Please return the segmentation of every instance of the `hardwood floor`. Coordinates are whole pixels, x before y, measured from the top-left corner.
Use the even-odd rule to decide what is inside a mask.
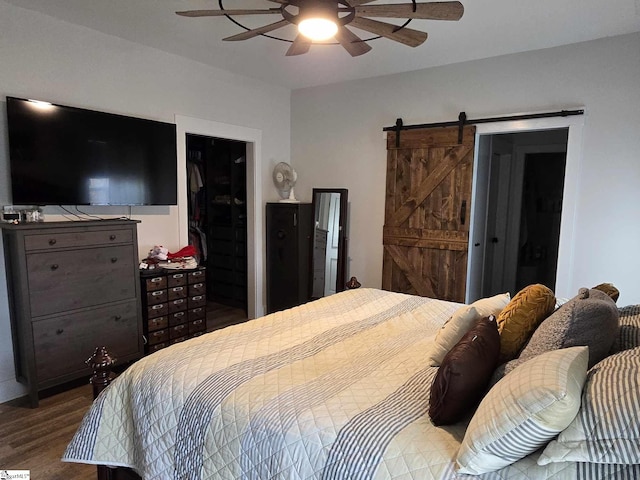
[[[96,466],[62,462],[60,458],[92,402],[92,390],[89,384],[48,397],[41,400],[39,408],[31,409],[26,396],[0,405],[0,469],[23,470],[31,470],[31,479],[62,480],[92,480],[96,478]]]
[[[92,388],[87,384],[41,399],[39,408],[31,409],[26,397],[8,402],[0,405],[0,469],[21,470],[30,470],[32,480],[96,480],[96,466],[62,462],[60,459],[92,401]],[[211,331],[248,320],[246,314],[243,310],[209,302],[207,306],[207,330]]]

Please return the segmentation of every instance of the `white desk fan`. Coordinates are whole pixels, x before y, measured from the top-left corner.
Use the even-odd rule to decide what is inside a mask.
[[[280,162],[274,167],[273,174],[273,181],[275,186],[278,191],[280,198],[279,202],[298,203],[300,202],[295,198],[294,189],[297,179],[297,174],[293,168],[287,162]]]

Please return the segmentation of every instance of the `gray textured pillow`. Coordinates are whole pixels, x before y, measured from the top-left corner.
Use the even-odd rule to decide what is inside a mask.
[[[618,334],[619,324],[619,311],[614,301],[605,293],[600,290],[581,288],[578,295],[560,307],[539,325],[517,359],[499,366],[494,374],[493,383],[525,361],[548,351],[576,346],[589,346],[589,368],[597,363],[607,356]]]

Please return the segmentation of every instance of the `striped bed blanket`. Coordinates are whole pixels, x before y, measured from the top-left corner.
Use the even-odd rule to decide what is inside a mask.
[[[453,303],[371,289],[349,291],[202,336],[159,351],[130,366],[95,401],[65,453],[64,461],[131,467],[145,479],[406,479],[455,478],[454,459],[465,432],[466,422],[443,428],[432,426],[428,416],[430,386],[437,369],[425,365],[424,355],[438,329],[460,305]],[[567,462],[538,466],[533,455],[484,478],[578,478],[576,464]]]

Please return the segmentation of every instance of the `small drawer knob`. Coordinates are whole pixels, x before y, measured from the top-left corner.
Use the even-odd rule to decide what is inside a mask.
[[[60,329],[62,328],[58,329],[57,328],[56,333],[57,335],[61,335],[64,331],[64,329]]]
[[[116,263],[118,259],[116,258],[118,257],[112,257],[111,259],[111,263]]]
[[[57,241],[56,239],[50,239],[48,243],[50,244],[48,245],[54,245],[58,242]]]
[[[115,315],[114,318],[115,321],[120,321],[122,318],[122,316],[120,315]]]
[[[51,270],[55,271],[56,270],[60,267],[59,266],[58,264],[52,264],[51,266]]]
[[[111,234],[109,237],[110,240],[114,240],[116,239],[116,235],[115,234]]]

